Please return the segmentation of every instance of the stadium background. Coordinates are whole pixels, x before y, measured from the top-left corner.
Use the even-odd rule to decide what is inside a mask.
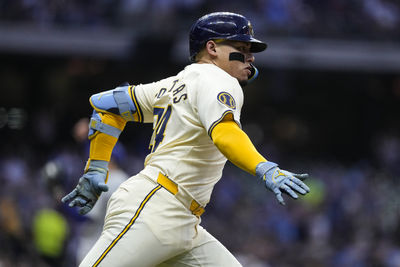
[[[400,3],[394,0],[261,0],[239,1],[177,0],[110,0],[92,1],[0,0],[0,7],[0,191],[0,266],[74,266],[80,232],[89,219],[79,216],[59,203],[59,196],[72,189],[81,173],[87,156],[87,142],[79,139],[74,128],[79,120],[92,114],[87,97],[98,91],[112,88],[123,82],[134,84],[154,81],[174,74],[189,63],[187,34],[192,22],[200,16],[211,11],[234,11],[249,17],[254,24],[256,36],[270,46],[264,54],[255,56],[260,72],[259,80],[245,88],[246,99],[242,114],[243,127],[263,154],[270,160],[280,163],[282,168],[298,172],[309,171],[312,193],[304,199],[289,202],[286,208],[281,207],[260,182],[228,163],[223,176],[203,217],[203,225],[235,254],[245,266],[400,266],[400,200],[398,196],[400,167]],[[141,169],[151,133],[151,125],[131,124],[122,135],[120,147],[115,156],[121,169],[131,175]],[[50,162],[56,162],[60,168],[46,172],[44,166]]]

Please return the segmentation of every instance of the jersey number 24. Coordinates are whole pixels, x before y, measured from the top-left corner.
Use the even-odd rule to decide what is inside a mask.
[[[170,118],[172,107],[171,105],[168,105],[167,108],[158,107],[154,107],[154,111],[153,112],[154,116],[157,116],[157,120],[155,124],[153,135],[154,136],[152,144],[150,144],[150,147],[151,153],[155,151],[159,145],[163,140],[165,135],[164,133],[166,128],[166,126]]]

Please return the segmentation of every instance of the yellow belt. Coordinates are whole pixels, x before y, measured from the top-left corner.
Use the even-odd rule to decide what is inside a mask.
[[[160,172],[157,179],[157,183],[164,187],[164,188],[172,194],[175,195],[178,193],[179,189],[178,190],[178,185],[166,176]],[[204,212],[206,210],[194,199],[192,199],[189,208],[193,215],[200,217]]]

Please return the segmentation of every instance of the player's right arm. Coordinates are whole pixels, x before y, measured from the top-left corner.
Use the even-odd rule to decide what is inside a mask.
[[[285,203],[283,199],[281,190],[296,199],[298,197],[295,191],[303,195],[309,192],[309,188],[301,180],[305,179],[308,175],[306,174],[294,174],[290,172],[279,169],[277,164],[266,160],[257,150],[247,135],[238,125],[233,119],[232,114],[228,114],[224,119],[215,126],[211,133],[212,140],[217,147],[226,157],[230,161],[237,166],[251,174],[263,179],[267,188],[274,192],[279,202],[284,205]]]
[[[90,103],[94,109],[89,124],[89,134],[90,146],[89,157],[85,169],[84,174],[80,179],[76,188],[61,200],[64,202],[69,202],[70,207],[76,206],[79,207],[79,213],[85,214],[91,210],[102,192],[109,191],[106,184],[108,176],[108,163],[110,160],[113,149],[118,140],[120,133],[124,130],[125,126],[128,121],[141,121],[141,116],[140,111],[133,95],[134,86],[122,86],[114,89],[96,94],[90,97]]]

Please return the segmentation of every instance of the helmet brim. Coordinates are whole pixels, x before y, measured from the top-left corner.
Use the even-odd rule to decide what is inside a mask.
[[[227,40],[238,41],[249,42],[251,43],[250,52],[255,53],[261,52],[263,51],[267,48],[267,44],[263,42],[248,35],[236,35],[226,38]]]
[[[251,45],[250,50],[252,53],[256,53],[261,52],[265,50],[266,50],[267,46],[267,44],[255,39],[253,40],[255,41],[251,41]]]

